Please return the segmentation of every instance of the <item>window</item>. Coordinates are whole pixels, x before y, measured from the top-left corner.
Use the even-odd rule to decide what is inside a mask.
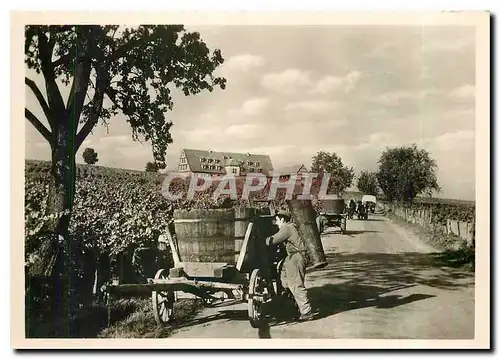
[[[201,157],[200,160],[200,162],[204,163],[206,160],[204,157]]]
[[[235,168],[233,168],[232,171],[233,174],[237,174],[237,169]]]
[[[213,161],[213,159],[209,158],[208,161],[208,163],[212,163]]]
[[[260,165],[260,163],[258,162],[253,163],[255,164],[255,166],[259,167]]]
[[[247,164],[248,166],[252,166],[253,164],[251,161],[247,161]]]
[[[254,172],[254,168],[252,167],[250,167],[249,170],[249,172]]]

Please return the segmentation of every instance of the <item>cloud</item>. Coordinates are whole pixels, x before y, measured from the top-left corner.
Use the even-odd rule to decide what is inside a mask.
[[[453,90],[450,95],[452,98],[459,99],[468,99],[475,98],[475,86],[473,85],[465,85],[460,87]]]
[[[453,39],[443,39],[439,40],[431,41],[424,39],[422,46],[418,48],[418,51],[425,53],[428,52],[459,52],[467,49],[474,46],[475,40],[474,34],[472,31],[472,35],[468,34],[467,36],[460,37]]]
[[[189,130],[184,130],[180,132],[186,140],[187,143],[200,142],[204,142],[206,143],[213,140],[218,138],[225,131],[218,127],[205,127],[201,128],[197,128]]]
[[[351,71],[346,75],[345,79],[346,85],[345,90],[347,93],[352,91],[362,77],[362,73],[359,71]]]
[[[328,93],[342,89],[342,88],[344,84],[344,78],[329,75],[319,80],[315,87],[311,90],[311,93],[315,93],[324,94]]]
[[[235,140],[245,138],[251,138],[255,137],[258,133],[259,131],[259,127],[255,125],[251,124],[240,124],[238,125],[232,125],[227,128],[224,132],[225,134],[230,136],[234,136],[233,140]]]
[[[269,73],[263,76],[261,82],[262,86],[268,90],[275,92],[288,94],[303,90],[305,88],[310,87],[312,83],[309,72],[304,71],[297,69],[289,69],[278,73]]]
[[[428,139],[426,142],[435,149],[447,151],[453,149],[457,148],[461,148],[467,151],[474,151],[475,132],[470,130],[460,130],[462,131],[450,132],[446,133],[436,137]]]
[[[255,55],[247,54],[243,54],[241,55],[233,56],[228,59],[223,65],[223,67],[229,70],[235,70],[245,72],[247,72],[259,67],[262,67],[265,63],[264,58]]]
[[[444,93],[440,90],[432,89],[425,89],[423,90],[411,90],[391,91],[384,93],[377,97],[376,97],[374,101],[382,105],[387,105],[391,106],[394,105],[398,105],[405,101],[421,101],[425,99],[430,98],[434,96],[442,95]]]
[[[353,146],[353,150],[357,150],[374,149],[379,150],[383,148],[393,139],[391,134],[386,132],[381,132],[379,133],[373,133],[368,136],[368,141],[360,143],[360,144]]]
[[[261,114],[266,108],[268,106],[269,100],[266,98],[253,98],[255,99],[251,99],[244,102],[241,108],[241,113],[249,116]]]
[[[284,109],[288,112],[303,112],[311,114],[326,114],[338,108],[340,105],[336,102],[316,100],[317,101],[305,101],[293,103],[288,104]]]
[[[341,77],[336,76],[328,75],[322,78],[317,82],[315,86],[310,92],[313,94],[327,94],[333,92],[342,91],[348,93],[352,91],[362,77],[362,73],[356,70],[348,72],[345,76]]]

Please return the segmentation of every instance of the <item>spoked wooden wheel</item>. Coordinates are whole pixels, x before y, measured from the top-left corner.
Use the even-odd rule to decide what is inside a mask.
[[[250,279],[249,285],[248,302],[248,315],[250,323],[253,328],[257,328],[261,325],[263,317],[263,304],[268,300],[269,294],[268,286],[259,269],[254,269],[251,274]]]
[[[172,289],[167,291],[152,291],[152,299],[153,311],[156,322],[160,325],[168,323],[171,319],[173,314],[173,305],[175,301],[175,293]],[[168,279],[167,270],[161,269],[157,271],[154,279]]]

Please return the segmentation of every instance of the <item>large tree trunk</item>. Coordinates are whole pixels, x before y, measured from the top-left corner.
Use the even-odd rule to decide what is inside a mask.
[[[76,298],[77,290],[76,259],[77,247],[69,233],[69,227],[75,190],[76,169],[75,164],[75,124],[73,119],[67,117],[66,121],[61,121],[57,129],[56,140],[52,149],[52,166],[51,170],[52,184],[49,199],[49,208],[50,214],[58,216],[49,224],[49,231],[57,234],[59,241],[56,248],[55,257],[55,266],[52,274],[55,298],[53,298],[54,312],[56,316],[55,331],[57,337],[71,337],[73,333],[72,322],[77,306]]]

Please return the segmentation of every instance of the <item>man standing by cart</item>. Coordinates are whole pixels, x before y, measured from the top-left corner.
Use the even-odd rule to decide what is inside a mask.
[[[306,288],[304,283],[305,279],[306,263],[306,249],[305,244],[294,224],[290,222],[291,217],[290,213],[283,211],[279,211],[276,217],[276,224],[280,230],[271,237],[266,238],[266,244],[268,246],[285,242],[287,256],[284,261],[282,276],[283,285],[289,289],[293,296],[300,312],[299,321],[305,321],[312,320],[314,317],[309,300]]]

